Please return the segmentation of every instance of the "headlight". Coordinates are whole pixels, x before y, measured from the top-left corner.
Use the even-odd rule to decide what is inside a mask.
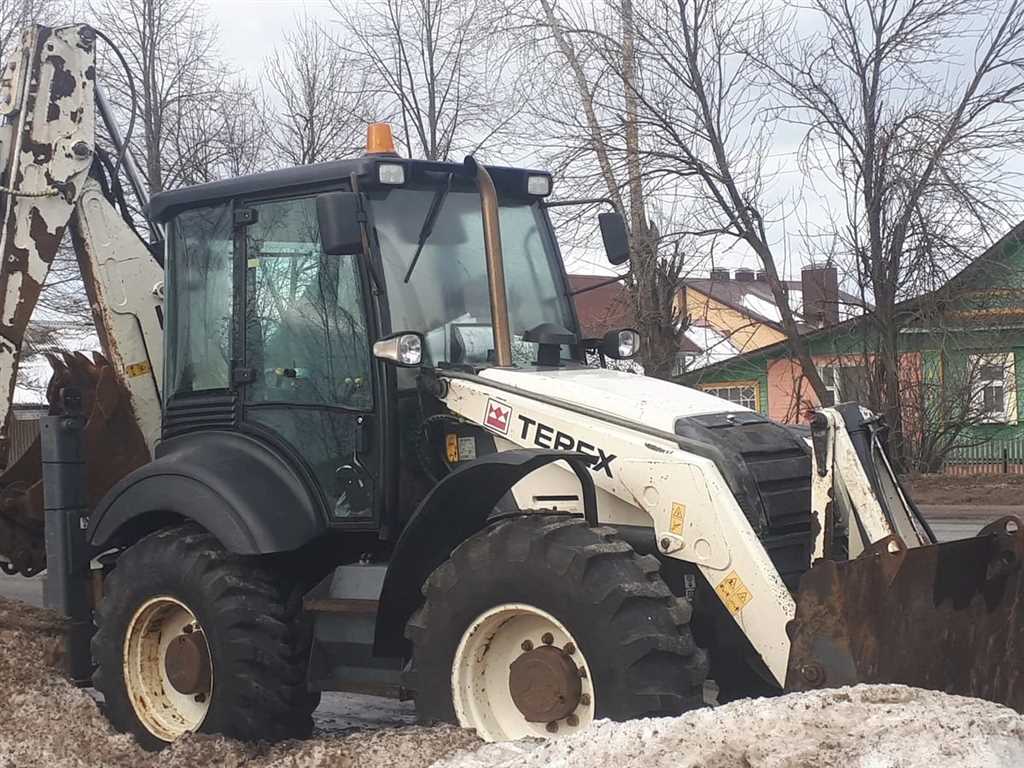
[[[527,192],[531,195],[544,197],[550,194],[552,184],[550,175],[530,175],[527,179]]]
[[[607,357],[614,359],[629,359],[634,357],[638,354],[640,347],[640,333],[633,329],[623,329],[609,332],[605,335],[601,348],[602,353]]]
[[[397,185],[402,185],[405,181],[404,166],[400,164],[390,163],[383,163],[378,166],[378,176],[380,184]]]

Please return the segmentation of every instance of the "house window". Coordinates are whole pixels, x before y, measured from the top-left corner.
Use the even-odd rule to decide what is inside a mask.
[[[862,403],[866,401],[868,393],[867,378],[867,369],[861,365],[852,366],[830,365],[818,366],[818,372],[827,393],[823,405],[830,406],[843,402],[855,402]]]
[[[757,382],[746,382],[726,383],[702,385],[701,390],[707,393],[752,410],[759,411],[759,388]]]
[[[975,382],[972,397],[981,423],[1007,423],[1016,421],[1016,391],[1013,353],[999,354],[972,355],[970,359],[971,368]]]

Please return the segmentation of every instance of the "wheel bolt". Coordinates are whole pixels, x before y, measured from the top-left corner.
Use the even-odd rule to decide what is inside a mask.
[[[586,693],[582,693],[580,697],[580,704],[585,706],[589,706],[591,702],[591,698],[590,694]]]
[[[585,668],[581,666],[581,667],[578,668],[578,673],[580,678],[582,679],[586,679],[587,677],[587,672]]]
[[[566,654],[573,655],[576,650],[574,643],[569,642],[564,645],[563,650]]]
[[[191,634],[194,630],[195,629],[194,625],[190,624],[187,625],[186,625],[182,628],[182,632],[185,634]]]
[[[528,639],[521,642],[521,648],[524,652],[528,652],[532,650],[534,646],[532,642]]]
[[[194,696],[194,702],[201,703],[205,702],[206,698],[206,693],[199,693]]]
[[[542,642],[546,645],[552,645],[554,641],[553,634],[549,632],[542,635]]]
[[[569,714],[566,719],[566,724],[571,727],[575,727],[579,725],[579,721],[578,717],[574,714]]]
[[[555,720],[546,724],[546,730],[550,733],[556,733],[558,730],[558,724]]]

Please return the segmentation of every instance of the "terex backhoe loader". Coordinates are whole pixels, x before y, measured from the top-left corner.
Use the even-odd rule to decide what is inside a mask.
[[[575,733],[595,719],[674,714],[701,704],[705,677],[715,678],[723,697],[867,681],[898,681],[991,698],[1024,710],[1019,562],[1024,550],[1016,519],[1002,520],[974,539],[938,545],[888,466],[880,420],[854,404],[820,410],[806,435],[716,397],[669,383],[584,364],[587,352],[622,359],[636,352],[637,334],[627,329],[589,340],[581,335],[548,212],[553,179],[545,172],[400,158],[384,125],[372,126],[365,156],[163,192],[148,201],[149,226],[163,241],[151,248],[135,232],[119,191],[122,168],[140,200],[147,196],[94,79],[96,31],[75,26],[28,31],[0,92],[5,108],[0,332],[3,379],[13,381],[22,332],[59,241],[69,225],[100,330],[104,356],[61,360],[51,391],[68,416],[43,422],[49,590],[78,624],[68,637],[70,673],[102,691],[111,721],[153,748],[197,729],[255,740],[305,735],[321,690],[354,690],[413,697],[422,720],[458,722],[490,740]],[[0,544],[12,572],[41,569],[43,494],[23,463],[7,493]],[[625,265],[629,249],[622,217],[612,210],[599,216],[610,262]],[[95,146],[94,105],[115,144],[112,158]],[[51,514],[74,510],[71,525],[50,529]],[[88,488],[70,468],[85,454]]]

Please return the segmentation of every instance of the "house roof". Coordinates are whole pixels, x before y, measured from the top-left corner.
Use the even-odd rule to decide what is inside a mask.
[[[938,288],[895,304],[896,313],[908,317],[905,326],[921,321],[920,308],[923,303],[946,300],[962,295],[975,280],[993,275],[986,271],[1006,265],[1006,261],[1017,249],[1010,247],[1024,245],[1024,219]],[[702,368],[691,368],[687,375],[697,372],[709,373],[732,364],[755,360],[759,357],[771,357],[786,350],[788,339],[783,340],[724,360],[715,361]],[[873,308],[868,304],[866,312],[832,325],[811,330],[801,337],[808,342],[856,327]]]
[[[573,296],[580,325],[585,336],[591,338],[602,337],[608,330],[636,327],[635,315],[626,286],[621,282],[607,283],[611,278],[606,275],[567,275],[572,291],[586,290]],[[680,352],[697,355],[704,353],[704,349],[698,346],[689,338],[685,336],[680,339]]]
[[[748,280],[705,278],[687,278],[684,284],[735,310],[777,330],[782,330],[781,314],[768,282],[764,280]],[[791,308],[798,319],[798,327],[801,333],[811,332],[817,328],[802,322],[803,302],[801,280],[784,280]],[[840,289],[839,294],[840,316],[859,313],[863,303],[860,298]]]

